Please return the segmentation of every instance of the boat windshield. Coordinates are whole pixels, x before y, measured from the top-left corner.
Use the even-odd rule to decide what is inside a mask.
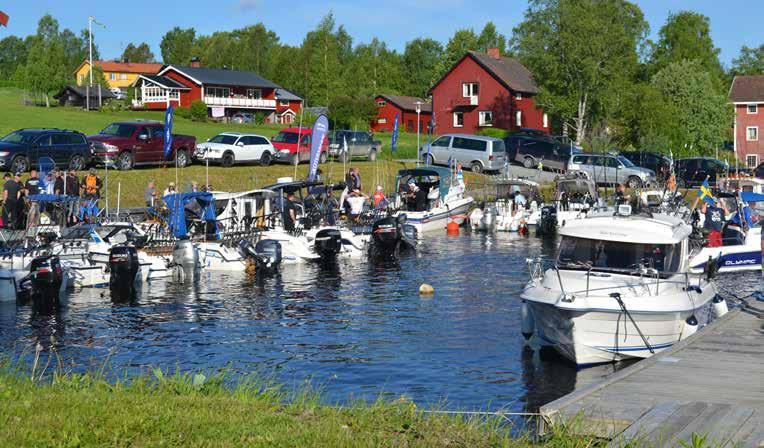
[[[681,262],[681,244],[670,245],[662,244],[649,244],[618,242],[565,236],[562,240],[558,259],[558,266],[568,269],[579,269],[612,270],[617,271],[635,269],[641,265],[662,272],[678,272]]]

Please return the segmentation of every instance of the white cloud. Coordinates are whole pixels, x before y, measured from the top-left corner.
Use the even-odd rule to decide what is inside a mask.
[[[235,5],[235,9],[236,9],[240,11],[247,11],[252,10],[258,7],[260,2],[259,0],[238,0]]]

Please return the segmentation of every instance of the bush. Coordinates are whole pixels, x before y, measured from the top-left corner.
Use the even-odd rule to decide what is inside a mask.
[[[253,119],[253,123],[256,125],[261,125],[265,123],[265,120],[266,116],[263,112],[259,112],[254,115]]]
[[[180,107],[178,107],[174,109],[174,114],[181,118],[188,119],[192,118],[191,117],[191,112],[190,108]]]
[[[191,103],[190,108],[190,117],[193,121],[197,121],[202,122],[207,120],[208,114],[207,110],[207,106],[204,102],[199,100],[196,100]]]
[[[482,128],[477,131],[475,135],[480,135],[490,137],[502,139],[506,137],[510,134],[508,130],[497,128]]]

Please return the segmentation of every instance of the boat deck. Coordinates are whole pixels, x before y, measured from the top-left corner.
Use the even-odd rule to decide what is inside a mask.
[[[612,446],[680,446],[682,440],[690,444],[694,434],[706,437],[707,446],[764,447],[764,320],[738,309],[734,309],[694,335],[657,355],[642,361],[546,405],[541,408],[543,424],[566,424],[575,433],[610,439]]]

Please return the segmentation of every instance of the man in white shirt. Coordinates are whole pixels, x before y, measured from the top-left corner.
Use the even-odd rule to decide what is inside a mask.
[[[353,221],[358,218],[358,216],[362,214],[365,202],[368,197],[359,190],[357,189],[352,191],[346,199],[350,207],[350,217]]]

